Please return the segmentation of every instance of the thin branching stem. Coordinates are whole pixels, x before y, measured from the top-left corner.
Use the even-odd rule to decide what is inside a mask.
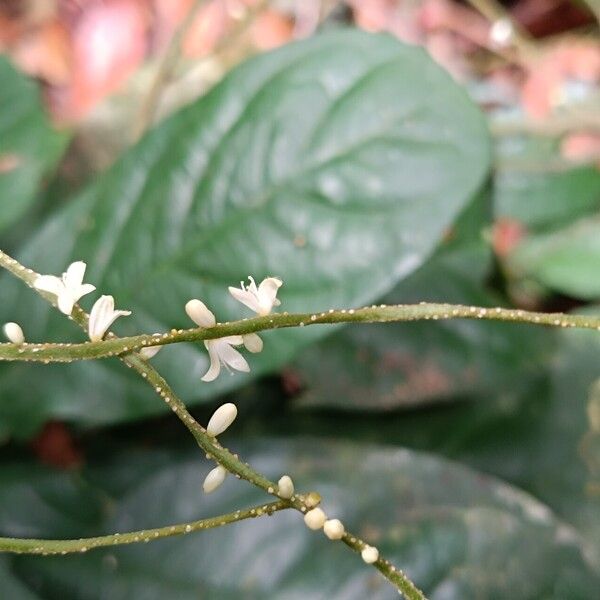
[[[160,373],[138,354],[134,353],[129,350],[119,357],[126,365],[138,372],[173,411],[191,433],[198,444],[206,453],[208,458],[212,458],[237,477],[244,479],[274,496],[278,496],[278,488],[276,484],[239,459],[237,455],[220,445],[217,439],[209,434],[192,416],[183,402],[174,392]],[[422,593],[403,572],[397,569],[381,556],[374,565],[388,581],[410,600],[427,600]],[[39,274],[23,266],[15,259],[0,250],[0,265],[25,283],[56,307],[55,296],[36,289],[34,283]],[[296,494],[290,499],[281,499],[277,502],[262,507],[282,505],[277,510],[285,508],[293,508],[303,513],[317,506],[322,499],[317,492],[311,492],[305,495]],[[33,547],[39,547],[44,540],[32,540],[12,538],[0,538],[0,543],[4,540],[10,540],[11,548],[4,548],[0,545],[0,550],[15,552],[26,550],[15,549],[15,544],[25,547],[33,542]],[[76,304],[69,318],[76,322],[86,332],[90,316]],[[342,540],[356,552],[360,553],[367,544],[357,536],[347,533]],[[45,540],[50,543],[76,544],[82,540]],[[120,340],[109,332],[105,343]],[[161,538],[153,534],[152,538],[133,540],[129,543]],[[159,345],[154,342],[139,346]],[[256,319],[238,322],[246,324]],[[198,330],[212,332],[213,328]],[[224,324],[220,327],[226,327],[234,324]],[[51,552],[37,551],[42,554]],[[183,524],[185,530],[189,524]],[[313,315],[309,315],[311,322]],[[161,530],[147,530],[155,532]],[[160,339],[165,339],[163,334]]]
[[[317,313],[283,313],[218,324],[210,328],[197,328],[174,330],[164,333],[157,333],[118,338],[112,337],[104,341],[75,344],[51,343],[0,344],[0,360],[20,360],[46,362],[67,362],[127,355],[148,346],[159,346],[183,342],[194,342],[234,335],[241,335],[275,329],[327,324],[405,322],[425,320],[469,319],[502,321],[556,327],[600,330],[600,318],[586,315],[574,315],[562,313],[547,313],[497,307],[493,308],[474,306],[432,303],[423,303],[412,305],[383,305],[352,309],[340,309]]]
[[[49,555],[56,554],[82,553],[96,548],[152,541],[163,538],[187,534],[231,524],[242,520],[259,517],[265,515],[271,515],[275,512],[291,508],[288,503],[278,501],[209,518],[157,528],[86,538],[62,540],[54,539],[26,539],[6,537],[0,537],[0,552]]]

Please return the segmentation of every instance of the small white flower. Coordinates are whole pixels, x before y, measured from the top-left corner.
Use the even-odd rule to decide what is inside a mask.
[[[317,507],[307,512],[304,517],[304,521],[307,527],[313,530],[318,530],[322,528],[324,524],[327,519],[326,515],[321,508]]]
[[[114,298],[110,295],[103,295],[95,302],[90,313],[88,327],[88,332],[90,340],[94,342],[101,341],[109,328],[118,317],[123,316],[129,316],[132,311],[120,310],[114,310]]]
[[[86,263],[82,261],[78,261],[73,263],[68,267],[66,272],[60,278],[52,275],[44,275],[38,276],[34,282],[34,288],[56,295],[57,299],[57,304],[60,311],[67,315],[71,314],[75,303],[83,296],[92,292],[96,289],[94,285],[82,283],[86,268]]]
[[[223,482],[227,474],[227,470],[222,466],[220,465],[210,471],[206,477],[203,484],[203,489],[206,494],[210,493],[217,489]]]
[[[17,323],[13,322],[8,322],[3,326],[3,330],[6,337],[11,343],[20,345],[24,343],[25,339],[23,331],[21,327]]]
[[[257,288],[254,278],[248,276],[250,283],[247,287],[241,281],[241,289],[232,287],[228,287],[229,291],[234,298],[261,316],[269,315],[274,306],[279,306],[280,302],[276,297],[279,288],[283,284],[280,279],[273,277],[265,278]]]
[[[213,339],[205,340],[204,344],[209,354],[210,362],[209,370],[201,379],[206,382],[213,381],[219,375],[222,365],[243,372],[249,372],[250,368],[244,357],[232,346],[238,346],[245,343],[244,338],[249,338],[249,344],[252,349],[259,346],[251,333],[247,336],[236,335]],[[208,309],[204,303],[197,299],[191,299],[185,306],[186,313],[199,326],[205,328],[213,328],[216,324],[216,319],[213,313]],[[262,350],[262,340],[256,336],[259,340]]]
[[[147,346],[142,348],[141,348],[139,352],[143,359],[148,360],[152,358],[160,351],[162,347],[160,346]]]
[[[185,310],[189,317],[199,326],[205,328],[210,328],[216,326],[216,320],[215,316],[206,306],[203,302],[197,299],[192,299],[186,303]]]
[[[344,526],[339,519],[333,519],[326,521],[323,527],[325,535],[332,540],[338,540],[342,538],[345,532]]]
[[[361,556],[364,562],[368,564],[373,564],[378,560],[379,556],[379,552],[377,548],[368,545],[361,551]]]
[[[242,372],[249,372],[250,368],[245,358],[232,346],[238,346],[243,344],[243,339],[241,335],[235,335],[209,340],[205,340],[204,344],[209,353],[210,363],[209,369],[201,379],[206,382],[213,381],[219,374],[221,369],[221,365]]]
[[[289,499],[293,496],[294,492],[294,484],[292,480],[288,475],[284,475],[279,479],[278,484],[278,494],[281,498],[285,499]]]
[[[209,434],[213,436],[217,436],[224,432],[233,422],[237,416],[237,408],[235,404],[231,403],[226,403],[218,408],[213,414],[206,429]]]

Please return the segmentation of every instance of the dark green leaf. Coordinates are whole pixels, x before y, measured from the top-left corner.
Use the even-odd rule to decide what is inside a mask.
[[[408,406],[484,393],[515,385],[520,376],[539,368],[546,353],[538,330],[524,337],[522,327],[498,323],[466,321],[425,322],[347,327],[314,347],[305,350],[294,364],[292,372],[305,389],[299,401],[304,406],[322,406],[366,410],[389,409],[399,406]],[[482,289],[491,265],[491,251],[482,234],[487,222],[484,198],[480,197],[461,218],[452,234],[430,260],[382,300],[386,304],[426,301],[496,306],[503,302]]]
[[[375,544],[421,586],[431,600],[477,598],[582,598],[591,598],[600,582],[585,558],[585,546],[574,531],[563,524],[543,505],[517,489],[454,464],[410,451],[310,441],[279,442],[271,441],[243,445],[241,452],[255,465],[273,477],[288,471],[302,489],[318,489],[324,494],[324,510],[342,519],[346,526]],[[322,534],[308,531],[298,513],[282,513],[271,517],[164,541],[59,558],[13,557],[11,571],[43,598],[110,598],[247,599],[280,598],[377,599],[398,598],[393,589],[342,544],[329,542]],[[100,531],[122,531],[194,519],[257,502],[256,491],[230,477],[219,491],[208,497],[201,495],[200,484],[209,467],[195,450],[176,452],[124,452],[112,457],[102,468],[90,468],[82,475],[95,488],[110,493],[111,515],[97,523]],[[51,523],[46,530],[39,520],[35,535],[57,534]],[[37,488],[35,477],[24,471],[22,476],[33,491]],[[121,482],[115,492],[114,479]],[[12,533],[6,525],[1,533]]]
[[[42,177],[54,167],[65,146],[67,136],[58,132],[51,127],[42,109],[35,84],[21,75],[13,68],[5,57],[0,56],[0,231],[10,225],[20,217],[35,199]]]
[[[116,327],[121,332],[166,330],[190,325],[182,308],[189,297],[201,297],[223,321],[249,313],[228,296],[226,288],[251,274],[258,278],[272,274],[283,277],[282,310],[322,310],[335,306],[360,305],[379,297],[426,259],[481,183],[488,169],[488,141],[483,118],[460,87],[421,50],[386,37],[346,31],[320,36],[253,59],[232,72],[213,91],[154,130],[79,199],[56,217],[18,257],[41,272],[61,272],[70,261],[81,258],[89,263],[89,278],[101,292],[115,295],[119,307],[133,309],[134,317]],[[5,369],[1,379],[4,392],[0,415],[21,435],[38,424],[14,413],[20,409],[39,420],[58,414],[91,423],[115,421],[161,410],[162,405],[104,363],[73,367],[48,368],[43,379],[28,368]],[[247,376],[221,377],[215,384],[201,385],[199,379],[208,364],[202,345],[164,349],[155,361],[186,399],[197,402],[246,382]],[[73,339],[73,328],[20,285],[2,279],[2,318],[25,322],[29,339]],[[286,363],[300,346],[328,332],[327,327],[266,334],[265,352],[252,358],[252,377]],[[64,385],[74,379],[77,368],[77,386]]]

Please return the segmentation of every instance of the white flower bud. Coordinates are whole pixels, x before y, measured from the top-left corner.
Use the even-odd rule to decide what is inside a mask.
[[[292,480],[288,475],[284,475],[279,479],[278,484],[278,494],[281,498],[285,499],[289,499],[293,496],[294,492],[294,484]]]
[[[232,403],[226,403],[218,408],[213,414],[207,426],[207,432],[213,436],[217,436],[224,432],[234,421],[238,413],[236,405]]]
[[[345,532],[344,526],[340,520],[336,519],[327,520],[324,525],[324,532],[327,537],[332,540],[338,540],[342,538]]]
[[[222,466],[220,465],[210,471],[206,477],[203,484],[203,489],[206,494],[210,493],[217,489],[223,482],[227,474],[227,470]]]
[[[361,551],[361,556],[364,562],[368,564],[373,564],[378,560],[379,556],[379,552],[377,548],[368,545]]]
[[[3,328],[4,333],[6,337],[11,343],[16,344],[24,344],[25,340],[24,334],[22,329],[17,323],[13,322],[7,322]]]
[[[162,346],[148,346],[141,348],[139,352],[143,359],[148,360],[152,358],[161,350]]]
[[[322,528],[324,524],[327,519],[326,515],[321,508],[317,507],[307,512],[304,517],[304,521],[308,528],[313,530],[317,530]]]
[[[244,345],[247,350],[252,353],[258,353],[262,351],[263,347],[263,341],[258,335],[254,333],[242,335]]]
[[[216,326],[216,319],[214,315],[206,306],[203,302],[197,299],[192,299],[186,303],[185,310],[188,316],[199,326],[205,328],[210,328]]]

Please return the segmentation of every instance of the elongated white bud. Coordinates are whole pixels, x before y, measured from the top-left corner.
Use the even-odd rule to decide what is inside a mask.
[[[263,341],[258,335],[254,333],[242,335],[244,345],[247,350],[252,353],[258,353],[262,351],[263,347]]]
[[[161,350],[162,346],[147,346],[142,348],[141,348],[139,352],[142,357],[146,360],[150,360],[152,358]]]
[[[313,530],[318,530],[322,528],[324,524],[327,519],[326,515],[321,508],[317,507],[307,512],[304,517],[304,521],[307,527]]]
[[[278,494],[281,498],[285,499],[289,499],[293,496],[294,492],[294,484],[292,480],[288,475],[284,475],[279,479],[278,484]]]
[[[199,326],[205,328],[210,328],[216,326],[216,319],[214,315],[206,306],[203,302],[197,299],[192,299],[186,303],[185,310],[188,316]]]
[[[218,488],[223,482],[227,474],[227,470],[222,466],[220,465],[210,471],[206,477],[203,484],[203,488],[204,492],[208,494],[212,492]]]
[[[344,526],[340,520],[336,519],[326,521],[323,528],[325,534],[329,539],[334,540],[338,540],[342,538],[345,532]]]
[[[24,344],[25,340],[24,334],[22,329],[17,323],[13,322],[7,322],[3,327],[4,334],[9,341],[14,344]]]
[[[361,556],[364,562],[368,564],[373,564],[378,560],[379,556],[379,552],[377,548],[371,546],[367,546],[361,551]]]
[[[233,422],[237,416],[238,411],[236,405],[232,403],[226,403],[219,407],[213,414],[207,426],[207,432],[213,436],[217,436],[224,432]]]

